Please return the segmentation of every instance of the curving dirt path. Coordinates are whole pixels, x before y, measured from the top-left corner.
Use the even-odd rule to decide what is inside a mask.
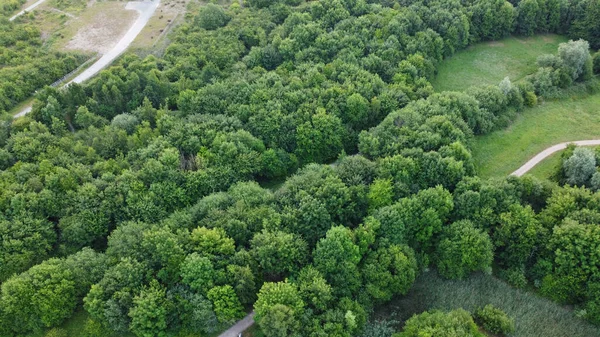
[[[561,143],[550,147],[546,149],[539,153],[526,163],[518,169],[510,174],[519,177],[525,174],[543,160],[553,154],[557,152],[566,148],[570,144],[574,144],[578,146],[596,146],[600,145],[600,140],[584,140],[580,141],[574,141]]]
[[[253,318],[255,313],[251,311],[251,313],[224,332],[217,337],[239,337],[241,333],[245,331],[247,329],[254,324],[254,322]]]
[[[65,84],[66,86],[72,83],[81,83],[89,79],[94,76],[103,69],[112,63],[116,58],[122,54],[139,34],[152,16],[160,3],[160,0],[155,0],[151,1],[142,1],[128,2],[125,9],[131,10],[135,10],[139,12],[139,16],[127,32],[110,51],[105,54],[97,61],[84,71],[72,80]],[[33,107],[29,106],[24,109],[14,116],[14,118],[22,117],[31,111]],[[40,3],[46,0],[40,0],[39,3]]]

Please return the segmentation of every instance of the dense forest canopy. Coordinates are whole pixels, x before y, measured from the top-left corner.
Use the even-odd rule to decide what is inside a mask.
[[[460,278],[498,266],[500,275],[519,288],[529,284],[556,301],[586,307],[585,318],[600,322],[600,273],[596,261],[600,215],[598,195],[586,188],[560,187],[528,178],[488,181],[477,178],[469,147],[473,137],[508,125],[522,109],[573,85],[598,91],[590,48],[600,48],[600,1],[527,0],[507,2],[503,0],[373,1],[356,0],[284,1],[248,0],[243,7],[236,2],[226,8],[206,4],[174,32],[173,42],[162,57],[128,55],[87,84],[41,90],[30,116],[0,124],[0,336],[19,336],[57,326],[82,306],[91,318],[85,328],[103,334],[130,332],[137,336],[165,336],[180,333],[212,333],[243,317],[246,308],[253,306],[259,326],[267,336],[359,336],[363,330],[370,308],[407,293],[420,272],[434,266],[444,278]],[[443,59],[473,43],[516,34],[528,35],[547,32],[566,34],[575,39],[539,59],[537,71],[521,81],[471,88],[465,92],[434,93],[430,81]],[[457,316],[472,330],[473,318],[460,313],[423,315],[431,322]],[[284,184],[272,191],[256,183],[286,178]]]

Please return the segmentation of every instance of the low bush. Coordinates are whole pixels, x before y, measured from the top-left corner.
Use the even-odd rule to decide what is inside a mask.
[[[473,337],[485,337],[479,331],[471,315],[463,309],[457,309],[446,313],[435,310],[416,315],[409,319],[404,326],[403,332],[393,335],[393,337],[410,337],[433,336],[450,336]]]
[[[515,328],[514,320],[508,316],[505,312],[489,304],[484,307],[476,311],[474,315],[476,322],[483,328],[487,331],[499,335],[508,335],[514,332]]]

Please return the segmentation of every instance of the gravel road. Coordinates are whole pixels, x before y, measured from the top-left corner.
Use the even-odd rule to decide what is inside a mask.
[[[519,177],[525,174],[543,160],[548,157],[554,153],[564,149],[570,144],[574,144],[578,146],[595,146],[600,145],[600,140],[584,140],[580,141],[565,142],[555,145],[548,148],[539,153],[521,167],[512,173],[511,175],[517,176]]]

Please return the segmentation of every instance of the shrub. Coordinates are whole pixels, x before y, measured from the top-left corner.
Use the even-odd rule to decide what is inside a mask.
[[[600,74],[600,50],[593,55],[593,70],[594,74]]]
[[[532,107],[536,105],[538,100],[536,95],[535,93],[531,91],[528,91],[524,93],[524,104],[528,107]]]
[[[596,171],[592,176],[590,180],[590,186],[593,191],[597,191],[600,190],[600,172]]]
[[[45,337],[68,337],[68,334],[66,330],[59,328],[54,328],[50,330],[45,334]]]
[[[513,333],[515,329],[514,319],[510,318],[506,313],[490,304],[489,304],[484,307],[476,311],[474,315],[476,322],[487,331],[499,335],[507,335]]]
[[[580,276],[570,275],[566,276],[546,275],[542,281],[540,292],[542,295],[562,304],[571,304],[579,302],[583,294],[582,288],[585,283],[585,279]]]
[[[502,271],[501,274],[502,278],[512,286],[516,288],[524,288],[527,284],[527,279],[523,268],[512,268]]]
[[[83,328],[82,337],[103,337],[111,334],[107,330],[102,324],[91,319],[88,319],[85,324]]]
[[[111,125],[117,128],[125,130],[130,135],[134,132],[136,127],[139,123],[139,122],[138,118],[131,114],[123,113],[125,114],[120,114],[114,117],[111,123]]]
[[[582,186],[588,182],[596,170],[596,159],[593,151],[588,148],[579,147],[574,150],[572,156],[563,163],[564,170],[566,178],[566,182],[571,185]]]
[[[588,284],[587,297],[587,301],[585,307],[585,317],[591,321],[595,324],[600,324],[600,282],[591,282]]]
[[[487,233],[475,228],[470,221],[465,220],[456,222],[444,229],[442,239],[438,245],[437,249],[438,269],[441,275],[447,278],[453,279],[458,278],[464,278],[474,271],[485,271],[490,269],[493,258],[493,247],[490,239]]]
[[[214,30],[220,27],[224,26],[229,22],[230,18],[228,14],[224,11],[222,7],[213,4],[209,4],[203,7],[196,18],[196,23],[201,27],[207,30]]]
[[[570,41],[567,43],[560,43],[558,50],[558,54],[565,68],[572,78],[574,80],[580,79],[584,80],[590,77],[591,69],[589,68],[589,64],[591,57],[589,51],[589,42],[582,40]]]
[[[484,335],[479,332],[477,326],[468,312],[463,309],[458,309],[447,313],[439,311],[431,311],[416,315],[406,321],[403,332],[393,335],[393,337],[411,337],[434,336],[450,336],[473,337],[483,337]]]

